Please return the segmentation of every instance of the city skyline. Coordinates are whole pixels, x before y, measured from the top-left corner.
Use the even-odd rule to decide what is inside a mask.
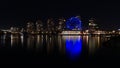
[[[119,12],[120,10],[118,9],[120,5],[119,6],[119,2],[107,1],[97,1],[93,0],[87,1],[89,0],[79,1],[67,1],[69,0],[63,1],[64,0],[59,1],[51,0],[53,1],[43,0],[45,1],[41,0],[40,1],[36,0],[32,0],[20,1],[10,0],[12,1],[6,0],[2,0],[0,4],[0,27],[6,27],[6,28],[13,25],[16,26],[21,25],[21,26],[25,25],[27,20],[30,20],[35,21],[42,18],[43,21],[50,17],[69,17],[73,16],[80,15],[83,20],[82,20],[84,23],[85,24],[88,22],[89,18],[94,17],[97,19],[97,23],[103,27],[101,28],[108,29],[119,29],[120,24],[119,23],[120,14]]]
[[[100,66],[102,65],[106,65],[107,67],[112,65],[116,66],[116,65],[120,59],[120,22],[120,11],[119,6],[120,6],[119,2],[115,1],[99,0],[101,1],[95,0],[1,0],[0,3],[0,52],[1,64],[45,64],[47,67],[47,64],[53,64],[54,66],[58,63],[61,67],[64,64],[69,66],[73,65],[81,67],[90,66],[94,67],[96,65]]]
[[[6,30],[7,29],[1,29],[1,34],[9,34],[24,35],[28,34],[35,35],[49,35],[47,34],[54,35],[92,35],[90,34],[95,35],[118,35],[120,34],[120,30],[119,29],[115,30],[114,29],[110,30],[101,29],[101,26],[100,28],[99,24],[96,23],[96,19],[94,18],[90,18],[87,27],[83,26],[84,23],[81,21],[81,17],[79,16],[73,16],[75,17],[71,17],[67,19],[63,18],[54,19],[52,18],[47,19],[46,24],[42,23],[44,22],[40,20],[35,21],[37,22],[28,21],[26,25],[24,26],[26,27],[21,27],[21,28],[16,26],[12,26]]]
[[[20,28],[21,30],[22,28],[26,28],[26,26],[30,22],[33,23],[35,26],[36,22],[40,21],[42,24],[43,25],[43,28],[46,28],[48,24],[46,23],[50,20],[53,22],[54,25],[53,25],[55,27],[55,26],[58,26],[59,23],[59,19],[61,19],[61,20],[63,19],[66,20],[64,21],[64,25],[67,22],[68,19],[72,18],[72,17],[77,17],[77,16],[70,16],[70,17],[53,17],[53,18],[52,17],[48,17],[48,18],[47,17],[45,19],[42,19],[42,18],[36,19],[36,20],[26,20],[26,21],[24,21],[24,23],[20,23],[19,25],[17,22],[16,24],[5,24],[5,25],[3,25],[0,27],[0,29],[10,29],[12,27]],[[85,30],[88,29],[90,21],[89,21],[90,19],[94,19],[95,21],[94,22],[95,24],[97,24],[98,27],[99,27],[100,30],[118,30],[119,28],[116,27],[116,28],[108,28],[103,26],[104,24],[103,25],[99,24],[99,22],[97,21],[97,19],[93,17],[89,18],[88,21],[86,21],[81,16],[79,16],[82,24],[82,25],[81,24],[83,30]],[[115,26],[112,26],[115,27]],[[108,25],[110,25],[108,24]],[[114,24],[113,24],[114,25]]]

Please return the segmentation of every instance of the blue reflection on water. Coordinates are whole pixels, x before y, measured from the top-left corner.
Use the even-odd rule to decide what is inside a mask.
[[[73,38],[75,37],[66,38],[66,49],[67,57],[68,55],[70,59],[74,60],[78,58],[78,56],[79,58],[82,50],[82,41],[81,37],[77,36],[79,37],[77,37]]]

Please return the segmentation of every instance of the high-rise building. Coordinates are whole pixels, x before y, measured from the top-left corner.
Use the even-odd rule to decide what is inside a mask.
[[[89,32],[93,32],[97,30],[98,28],[97,23],[96,25],[96,20],[93,18],[92,17],[89,21]]]
[[[50,31],[54,31],[54,23],[53,19],[48,19],[47,22],[47,30]]]
[[[37,20],[39,21],[36,21],[36,31],[38,32],[43,30],[43,24],[41,20]]]
[[[28,22],[27,25],[27,32],[29,33],[34,32],[34,23],[32,22]]]
[[[58,26],[57,30],[60,31],[62,31],[63,30],[65,26],[65,22],[66,20],[62,18],[63,19],[59,19]]]

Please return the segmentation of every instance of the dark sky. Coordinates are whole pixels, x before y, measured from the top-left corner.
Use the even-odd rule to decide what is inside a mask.
[[[88,24],[88,19],[92,17],[95,17],[97,21],[101,28],[103,27],[107,29],[109,28],[111,29],[115,29],[119,28],[120,24],[120,10],[119,6],[120,6],[119,2],[111,1],[106,1],[88,0],[70,0],[1,0],[0,3],[0,27],[3,28],[3,27],[6,28],[6,27],[9,28],[11,26],[20,26],[25,25],[28,20],[34,21],[38,19],[42,19],[44,22],[47,18],[52,17],[68,17],[73,16],[80,15],[83,22],[83,24]]]

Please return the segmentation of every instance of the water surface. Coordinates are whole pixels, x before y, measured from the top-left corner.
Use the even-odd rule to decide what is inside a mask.
[[[106,49],[102,48],[105,46],[102,43],[110,39],[111,38],[107,37],[104,35],[93,36],[89,35],[84,36],[76,35],[62,35],[64,36],[58,35],[50,35],[52,36],[46,35],[29,35],[25,37],[23,36],[18,36],[12,35],[8,37],[2,36],[1,35],[0,46],[0,58],[2,58],[0,62],[5,63],[11,63],[12,60],[12,63],[27,63],[44,64],[77,64],[86,63],[90,63],[96,61],[94,62],[99,62],[98,60],[104,59],[100,57],[109,57],[103,54]],[[108,52],[104,54],[111,53],[112,52]]]

